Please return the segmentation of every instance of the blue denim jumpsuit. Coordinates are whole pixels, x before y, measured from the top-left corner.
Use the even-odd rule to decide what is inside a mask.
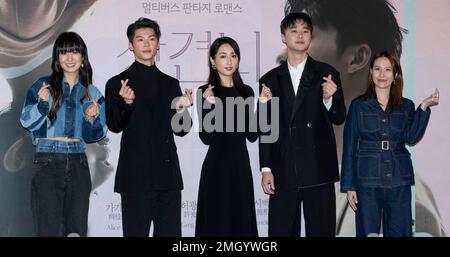
[[[411,186],[414,182],[414,172],[410,154],[405,145],[415,145],[424,135],[430,116],[430,109],[423,111],[419,106],[416,111],[414,104],[410,99],[402,98],[402,104],[390,112],[385,112],[374,97],[365,98],[359,97],[351,102],[344,130],[344,144],[341,174],[341,192],[356,191],[358,201],[356,213],[356,236],[366,236],[372,233],[380,234],[381,221],[383,221],[383,236],[412,236]]]
[[[95,142],[102,139],[106,135],[107,129],[105,115],[104,97],[95,86],[89,84],[88,96],[81,101],[84,94],[84,86],[79,82],[71,88],[65,79],[62,83],[62,93],[56,119],[52,124],[48,116],[51,107],[53,103],[53,92],[50,87],[51,95],[47,101],[39,99],[38,93],[44,82],[50,85],[50,77],[45,77],[36,81],[28,91],[22,111],[20,121],[23,127],[31,132],[33,144],[37,146],[34,160],[35,170],[31,187],[31,201],[37,236],[63,236],[74,233],[85,237],[87,233],[87,223],[91,185],[91,181],[88,163],[85,153],[85,143]],[[95,98],[100,106],[100,113],[95,117],[89,119],[84,116],[84,112],[92,103]],[[51,137],[63,137],[77,139],[77,141],[69,141],[49,139]]]

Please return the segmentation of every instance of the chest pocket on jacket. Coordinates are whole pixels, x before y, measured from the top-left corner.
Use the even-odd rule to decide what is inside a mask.
[[[406,118],[406,114],[404,113],[392,113],[391,116],[391,121],[390,119],[391,124],[390,124],[392,129],[395,130],[400,131],[404,129]]]
[[[361,126],[360,127],[363,132],[374,132],[379,130],[380,129],[379,118],[378,114],[360,112],[360,122]]]

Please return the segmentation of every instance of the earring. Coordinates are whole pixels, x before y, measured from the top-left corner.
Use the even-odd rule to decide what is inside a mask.
[[[212,69],[215,70],[216,70],[216,65],[214,64],[210,64],[212,65]]]
[[[81,63],[81,68],[84,68],[84,63]]]

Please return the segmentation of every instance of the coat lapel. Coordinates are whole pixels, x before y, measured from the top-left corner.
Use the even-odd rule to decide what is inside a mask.
[[[280,94],[281,97],[287,100],[280,103],[284,104],[282,103],[284,102],[288,104],[285,104],[283,110],[288,112],[287,118],[288,117],[290,117],[293,109],[293,106],[295,97],[292,83],[287,64],[287,60],[281,68],[281,71],[278,75],[279,86]]]
[[[314,83],[316,80],[316,76],[319,74],[316,72],[315,65],[315,60],[313,60],[309,55],[302,75],[295,99],[290,121],[291,122],[292,122],[294,118],[296,113],[303,102],[305,96],[308,91],[314,87]]]

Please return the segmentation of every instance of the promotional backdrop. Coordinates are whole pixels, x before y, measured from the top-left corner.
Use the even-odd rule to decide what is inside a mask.
[[[103,92],[107,80],[127,68],[134,60],[132,52],[128,51],[127,26],[142,16],[156,20],[162,29],[161,45],[156,64],[160,70],[180,80],[182,90],[189,88],[196,89],[205,83],[208,75],[208,48],[215,38],[225,35],[236,39],[241,49],[240,71],[244,82],[258,92],[258,78],[277,65],[277,58],[285,49],[280,37],[279,24],[284,16],[285,0],[164,0],[156,1],[128,0],[66,1],[30,1],[22,1],[0,1],[0,10],[2,23],[0,31],[0,158],[0,236],[30,235],[32,225],[29,207],[29,185],[32,175],[29,169],[33,154],[29,136],[19,123],[19,117],[25,93],[34,80],[50,74],[51,47],[58,33],[66,30],[75,31],[82,36],[88,47],[90,61],[94,71],[94,84]],[[404,36],[402,62],[405,79],[405,97],[411,98],[417,105],[437,87],[440,91],[441,104],[433,109],[427,131],[421,142],[411,149],[418,182],[414,204],[416,217],[415,226],[418,236],[444,236],[450,221],[450,179],[447,160],[450,152],[450,123],[447,118],[450,114],[450,78],[447,74],[450,70],[450,50],[447,45],[450,40],[450,0],[396,0],[391,2],[397,11],[395,15],[400,26],[409,30]],[[120,134],[108,132],[107,139],[89,146],[87,151],[93,181],[89,217],[89,236],[122,236],[120,196],[113,192],[114,176],[120,145]],[[196,109],[191,108],[191,114],[194,119],[194,128],[186,137],[176,139],[184,183],[182,194],[182,236],[194,236],[197,195],[201,168],[208,147],[199,140]],[[263,193],[259,171],[257,143],[248,143],[254,181],[256,214],[260,236],[267,236],[268,196]],[[342,211],[345,206],[345,195],[338,192],[337,186],[338,220],[346,220],[338,232],[345,237],[354,234],[353,211]],[[14,17],[20,22],[16,24],[6,22]],[[336,130],[336,138],[342,138],[342,130]],[[313,40],[312,47],[319,44]]]

